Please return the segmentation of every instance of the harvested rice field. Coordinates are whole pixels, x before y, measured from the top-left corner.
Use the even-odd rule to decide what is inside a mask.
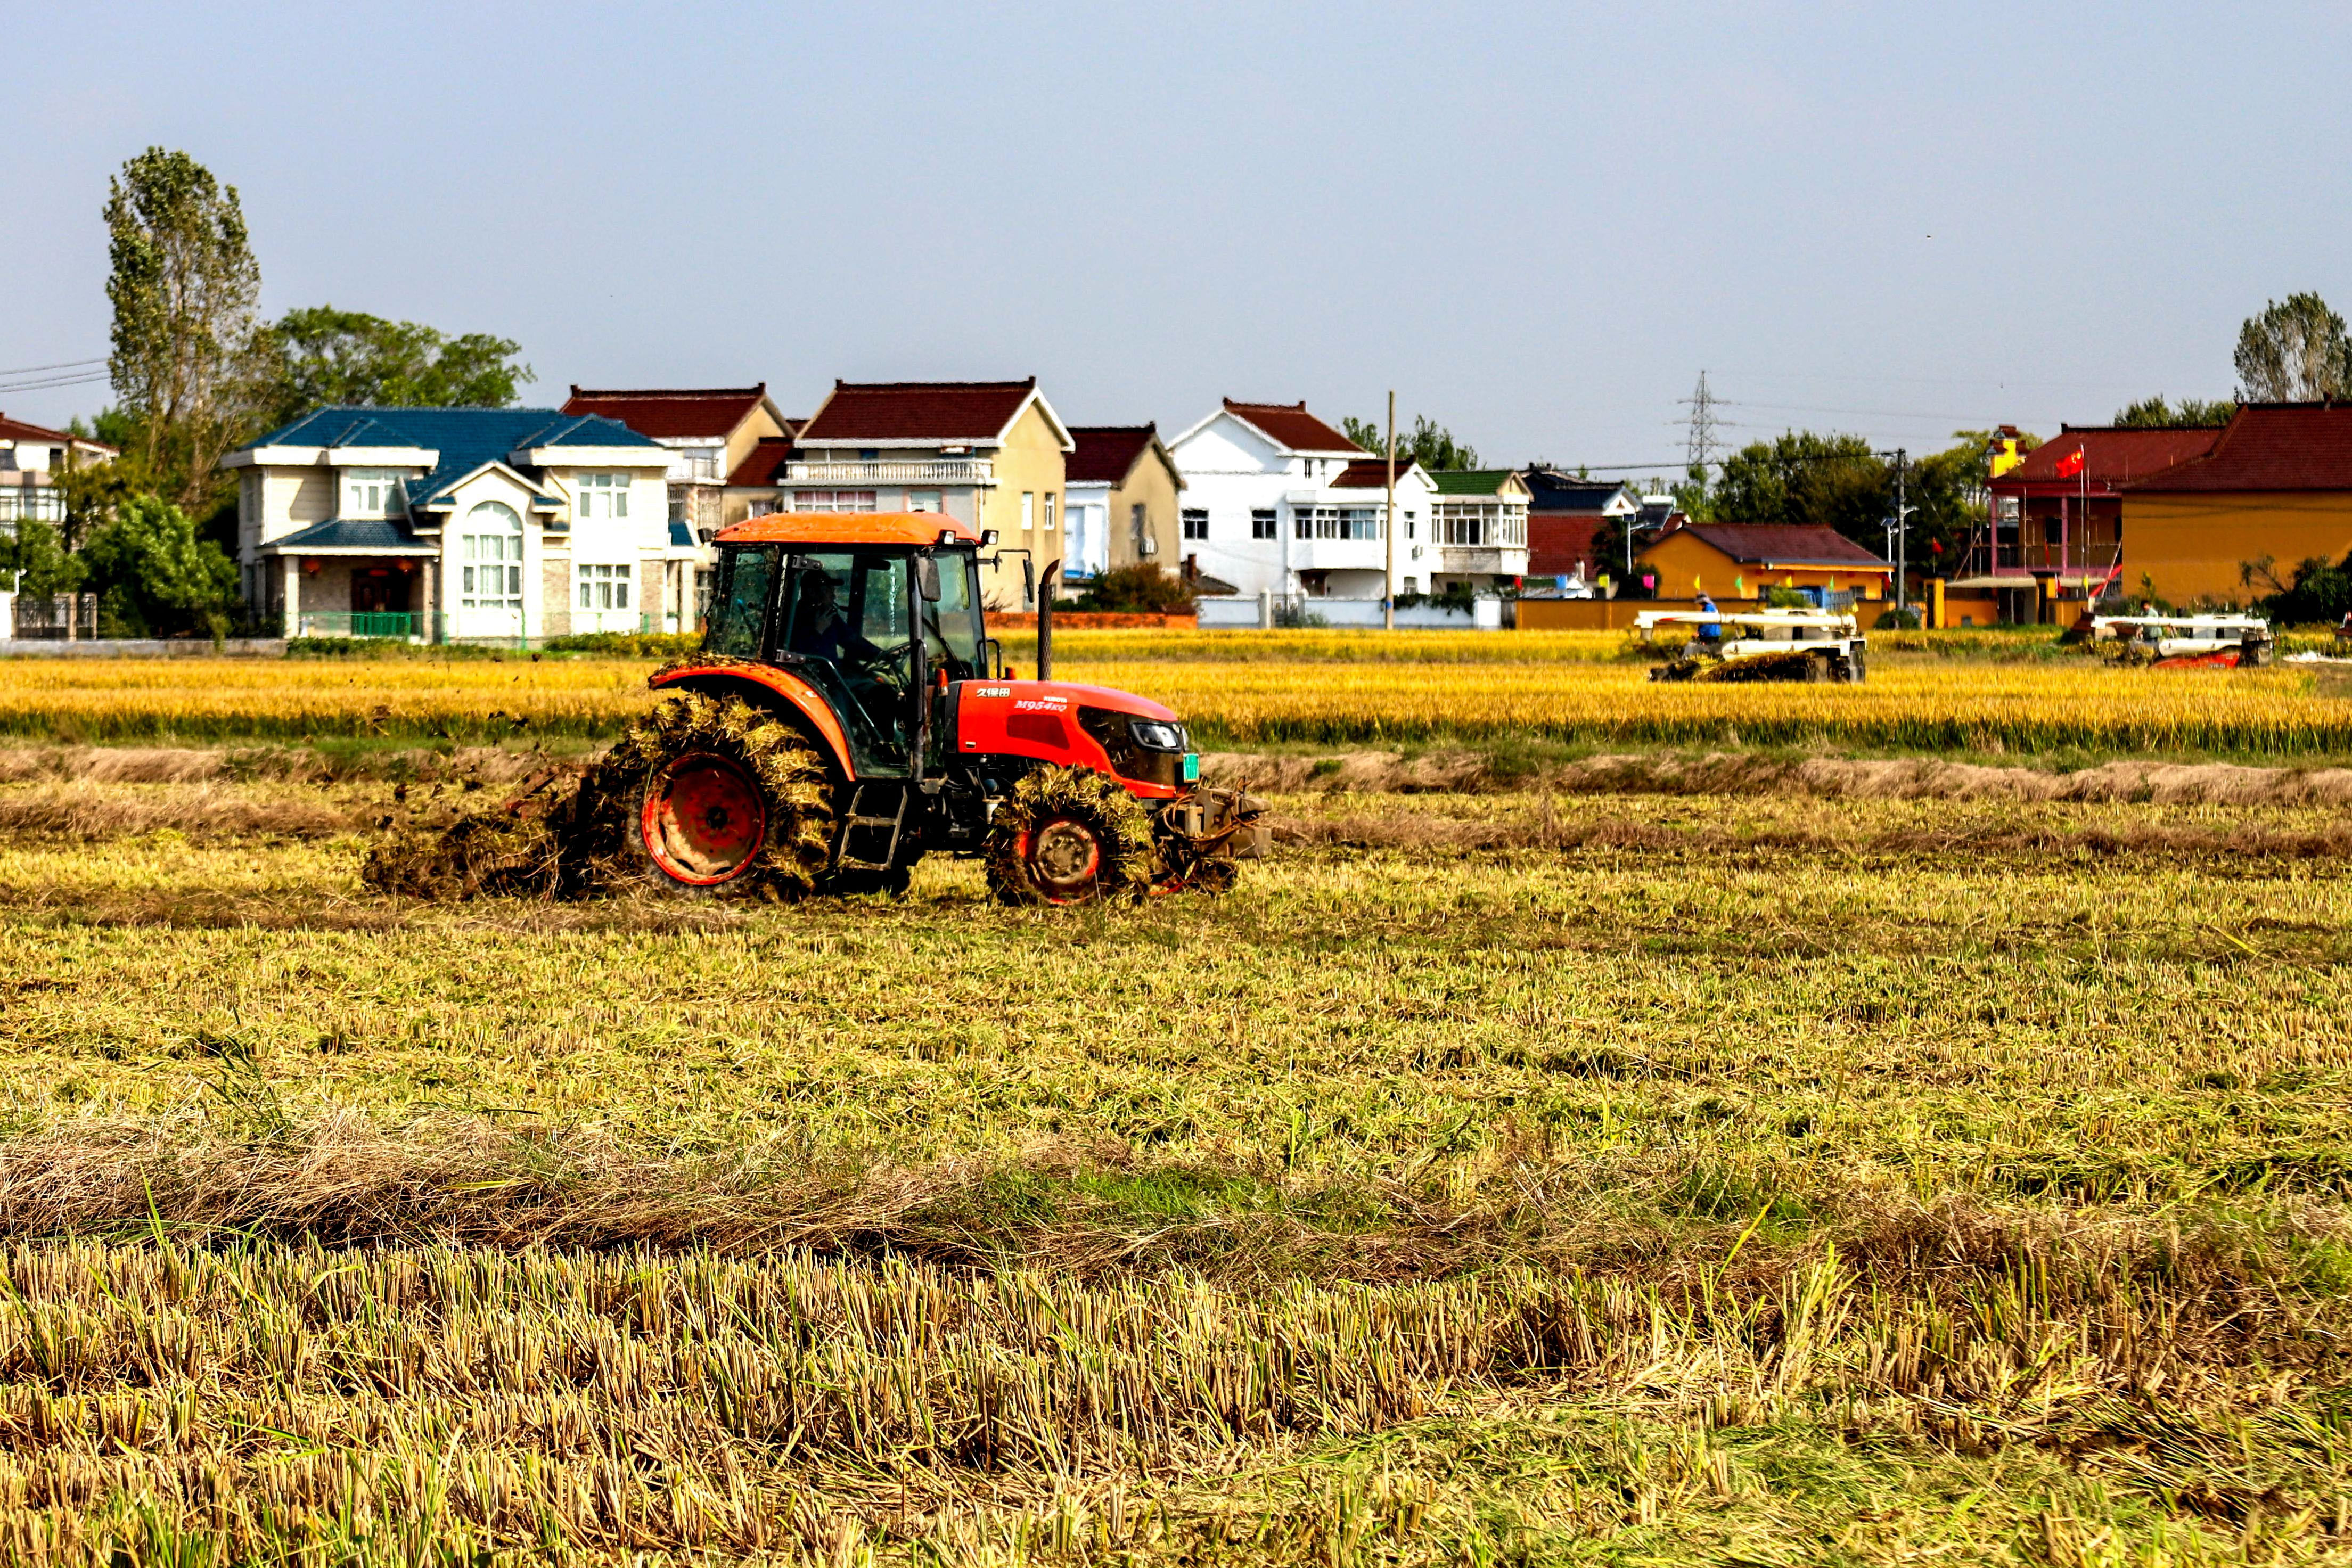
[[[1208,771],[1268,793],[1279,847],[1229,894],[1067,911],[1000,909],[972,863],[925,861],[908,894],[762,906],[643,898],[415,904],[369,891],[359,864],[387,824],[496,794],[626,718],[646,665],[584,660],[0,667],[0,1562],[68,1563],[2299,1563],[2352,1557],[2352,771],[2329,767],[2339,700],[2303,672],[2158,683],[2033,655],[1885,662],[1868,686],[1914,737],[1675,741],[1559,718],[1651,700],[1641,667],[1591,639],[1534,660],[1381,657],[1305,632],[1216,660],[1069,643],[1059,673],[1171,695],[1223,737]],[[1343,744],[1247,727],[1313,696],[1356,726]],[[1496,707],[1390,744],[1398,713],[1452,688]],[[1935,704],[2011,726],[2019,746],[1946,745]],[[2105,741],[2053,740],[2030,705],[2104,714]]]

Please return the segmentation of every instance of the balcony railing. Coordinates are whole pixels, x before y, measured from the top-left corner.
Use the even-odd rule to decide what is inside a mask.
[[[796,461],[787,464],[787,483],[852,485],[880,484],[943,485],[992,485],[992,459],[961,459],[853,461]]]
[[[667,478],[670,483],[691,484],[714,484],[721,482],[726,476],[720,459],[698,455],[673,455],[669,462]]]

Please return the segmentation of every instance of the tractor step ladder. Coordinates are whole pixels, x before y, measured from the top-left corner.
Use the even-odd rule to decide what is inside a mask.
[[[835,854],[835,865],[842,870],[887,871],[894,864],[912,791],[904,783],[894,782],[885,785],[856,785],[847,815],[844,819]],[[896,811],[890,815],[870,814],[864,810],[868,790],[888,789],[896,791]],[[865,859],[854,852],[855,840],[861,831],[870,835],[887,831],[887,835],[879,859]]]

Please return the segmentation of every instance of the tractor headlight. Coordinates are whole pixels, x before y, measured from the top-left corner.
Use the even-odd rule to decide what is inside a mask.
[[[1166,752],[1181,752],[1187,749],[1186,737],[1181,726],[1160,721],[1136,719],[1129,722],[1129,732],[1138,745],[1149,750]]]

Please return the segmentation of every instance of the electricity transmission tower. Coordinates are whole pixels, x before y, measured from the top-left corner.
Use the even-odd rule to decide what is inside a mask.
[[[1695,392],[1690,399],[1681,400],[1690,410],[1686,440],[1686,464],[1691,469],[1703,471],[1712,461],[1712,455],[1717,444],[1716,415],[1706,371],[1702,369]]]

